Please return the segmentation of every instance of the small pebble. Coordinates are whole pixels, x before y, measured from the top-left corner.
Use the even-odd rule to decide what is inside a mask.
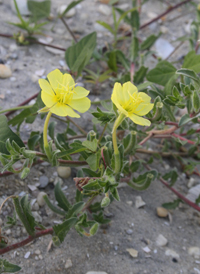
[[[188,250],[188,254],[192,256],[196,259],[200,259],[200,248],[198,247],[192,246],[194,247],[189,247]]]
[[[127,201],[126,203],[130,206],[132,206],[133,202],[131,201]]]
[[[146,204],[142,199],[141,196],[137,196],[136,195],[135,206],[137,209],[145,206],[143,205],[147,205]]]
[[[37,202],[40,207],[41,205],[41,207],[45,205],[45,200],[43,198],[44,194],[45,195],[47,194],[44,192],[39,192],[39,193],[37,197]]]
[[[42,252],[38,249],[34,252],[36,256],[37,255],[40,255],[41,253]]]
[[[143,248],[141,249],[143,249],[145,253],[150,253],[151,251],[149,247],[147,246]]]
[[[111,15],[111,8],[108,6],[104,5],[100,5],[98,10],[99,10],[100,13],[107,16]]]
[[[108,274],[106,272],[98,271],[90,271],[85,274]]]
[[[168,212],[167,209],[166,209],[162,207],[157,207],[156,211],[157,209],[157,215],[160,217],[164,218],[168,216]]]
[[[133,233],[133,230],[131,229],[127,229],[126,232],[129,236],[130,235]]]
[[[67,269],[71,267],[72,267],[72,263],[71,259],[67,259],[66,263],[65,264],[65,268]]]
[[[173,250],[169,249],[168,248],[165,252],[166,257],[167,256],[170,256],[176,259],[179,259],[180,257],[178,253]]]
[[[134,258],[137,258],[138,256],[138,251],[132,248],[128,249],[125,250],[128,251],[130,255]]]
[[[156,240],[156,245],[162,247],[167,245],[168,241],[162,234],[159,234],[159,235]]]
[[[40,222],[42,222],[42,218],[37,211],[32,211],[33,217],[35,218],[36,222],[42,223]]]
[[[11,229],[9,229],[5,231],[6,236],[7,235],[10,235],[11,233]]]
[[[44,175],[39,177],[39,181],[40,183],[39,188],[44,188],[48,185],[49,181],[49,178],[46,176]]]
[[[187,185],[188,188],[192,188],[195,182],[194,178],[191,177],[188,182]]]
[[[12,73],[11,69],[7,66],[3,64],[0,64],[0,78],[4,78],[3,79],[11,77]]]
[[[60,166],[58,167],[57,168],[57,172],[59,177],[67,179],[68,178],[71,176],[71,168],[70,167]]]
[[[57,177],[56,177],[53,183],[54,183],[54,185],[55,187],[58,182],[59,182],[62,187],[63,183],[63,180],[61,178]]]
[[[25,259],[28,259],[31,253],[29,250],[27,253],[26,251],[26,254],[24,256]]]

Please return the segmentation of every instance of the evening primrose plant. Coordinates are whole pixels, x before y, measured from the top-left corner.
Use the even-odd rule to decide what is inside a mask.
[[[61,218],[59,224],[53,223],[51,227],[46,227],[33,216],[28,195],[21,197],[14,195],[7,197],[0,207],[0,214],[7,199],[12,199],[16,215],[9,216],[5,225],[0,231],[0,254],[4,254],[29,243],[40,237],[50,234],[52,238],[51,243],[57,247],[63,243],[71,228],[75,229],[79,235],[89,237],[97,233],[99,226],[110,223],[110,219],[104,215],[104,210],[109,204],[120,200],[120,194],[117,189],[121,182],[125,182],[133,190],[142,191],[147,189],[154,180],[158,179],[169,189],[176,194],[177,199],[162,206],[172,209],[177,207],[181,201],[200,211],[199,203],[200,197],[194,202],[189,200],[175,189],[174,185],[178,177],[178,171],[174,167],[162,174],[154,162],[157,158],[161,163],[163,157],[172,157],[189,177],[193,174],[200,175],[197,169],[200,156],[199,150],[200,88],[200,57],[197,53],[199,47],[200,15],[199,7],[196,7],[197,18],[191,25],[191,35],[180,39],[182,44],[187,39],[191,45],[183,60],[170,63],[171,54],[166,60],[162,60],[152,51],[152,47],[162,33],[152,34],[144,39],[139,31],[164,16],[163,15],[144,24],[140,25],[140,14],[144,1],[132,1],[132,8],[125,12],[114,5],[118,1],[111,1],[114,26],[114,32],[111,26],[104,22],[98,22],[114,35],[114,40],[102,47],[97,46],[97,35],[94,31],[78,41],[63,17],[65,13],[82,1],[78,0],[69,4],[64,12],[59,17],[65,25],[72,36],[74,42],[67,49],[59,48],[65,52],[65,60],[68,66],[67,71],[54,70],[47,74],[46,79],[39,79],[40,92],[34,95],[18,106],[5,110],[0,110],[0,159],[1,165],[0,176],[18,174],[22,180],[29,177],[32,166],[47,162],[54,166],[63,166],[77,168],[73,179],[76,190],[75,199],[68,199],[64,189],[59,182],[54,186],[55,202],[49,199],[48,194],[43,197],[47,207]],[[5,227],[24,226],[28,235],[26,239],[13,244],[4,234]],[[20,267],[12,264],[5,259],[0,259],[0,273],[20,271]],[[49,14],[37,14],[40,5],[50,5],[49,0],[41,4],[30,0],[32,7],[32,13],[37,21]],[[33,124],[34,129],[30,134],[27,140],[22,139],[20,127],[24,124]],[[122,36],[120,32],[122,20],[129,25],[129,32]],[[103,100],[91,100],[102,84]],[[25,34],[23,42],[40,43],[31,32],[31,38]],[[183,1],[167,9],[166,14],[190,1]],[[147,66],[146,61],[149,56],[155,59],[155,67],[151,68]],[[81,125],[87,111],[87,128]],[[91,92],[83,87],[88,81]],[[28,31],[24,26],[24,21],[20,18],[22,25],[18,26]],[[32,99],[36,99],[33,105],[28,105]],[[39,129],[38,124],[43,127],[43,131]],[[125,46],[120,45],[122,40]],[[76,84],[81,81],[81,86]]]

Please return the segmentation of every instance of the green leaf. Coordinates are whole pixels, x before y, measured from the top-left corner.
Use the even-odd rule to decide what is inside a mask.
[[[82,143],[83,147],[84,146],[91,151],[94,152],[97,150],[98,143],[97,139],[92,140],[94,141],[89,141],[87,140]]]
[[[182,69],[177,70],[176,72],[177,74],[185,76],[192,79],[200,85],[200,81],[198,75],[192,70],[182,68]]]
[[[98,213],[100,214],[93,214],[93,216],[94,220],[100,224],[107,224],[111,221],[108,219],[104,219],[104,217],[103,212]]]
[[[108,58],[108,62],[107,62],[110,69],[116,72],[117,72],[118,69],[117,64],[117,60],[116,51],[112,51],[107,54]]]
[[[148,82],[145,82],[137,86],[138,90],[138,91],[143,90],[149,87],[152,83],[153,82],[146,81]]]
[[[99,184],[97,180],[90,180],[92,181],[82,187],[84,190],[90,191],[94,191],[95,189],[95,191],[101,189],[101,186]]]
[[[175,200],[172,202],[162,204],[162,208],[163,207],[167,209],[175,209],[180,205],[178,204],[182,201],[180,199],[176,199],[178,200]]]
[[[145,40],[141,43],[141,50],[148,50],[153,46],[156,41],[160,36],[160,35],[157,36],[153,34],[154,35],[151,35]]]
[[[89,62],[94,50],[96,46],[96,32],[94,32],[90,34],[81,39],[78,43],[70,47],[66,50],[65,55],[66,62],[72,72],[78,72],[79,75],[83,69]]]
[[[60,182],[58,182],[55,187],[54,191],[56,200],[57,200],[58,204],[58,206],[65,210],[67,212],[71,206],[71,205],[67,199],[65,194],[64,193],[61,188]]]
[[[170,180],[170,186],[173,186],[175,183],[178,177],[178,174],[176,168],[175,168],[169,172],[165,174],[163,175],[165,176],[162,176],[164,180]]]
[[[155,180],[158,174],[156,170],[152,170],[150,171],[149,171],[145,173],[140,175],[136,178],[133,178],[133,182],[129,182],[128,185],[134,189],[139,191],[146,190],[150,185],[153,180]]]
[[[146,77],[147,79],[148,80],[152,82],[160,85],[165,86],[170,79],[171,77],[175,75],[176,69],[172,64],[166,61],[160,61],[155,68],[150,71],[149,72]]]
[[[133,29],[134,28],[135,30],[139,30],[140,24],[140,16],[138,10],[133,10],[131,13],[130,19],[130,23]]]
[[[135,73],[134,78],[134,84],[137,85],[143,82],[145,77],[148,70],[148,68],[143,66],[141,66],[139,70]]]
[[[66,212],[60,209],[51,203],[47,195],[44,195],[43,198],[45,201],[47,205],[51,210],[57,214],[62,215],[60,216],[65,216],[66,214]]]
[[[0,274],[3,273],[13,273],[17,272],[21,270],[21,267],[17,266],[19,265],[12,264],[6,260],[4,259],[0,259]]]
[[[101,205],[101,203],[99,202],[97,202],[95,203],[91,205],[90,205],[89,209],[93,212],[95,213],[102,210]]]
[[[96,23],[100,24],[102,26],[112,33],[113,35],[115,33],[113,29],[110,25],[103,21],[96,21]]]
[[[186,124],[196,118],[197,117],[192,117],[192,118],[188,115],[190,114],[186,114],[182,116],[179,122],[179,127],[180,127]]]
[[[40,2],[29,0],[28,1],[28,8],[31,13],[31,17],[34,22],[36,22],[41,19],[44,18],[48,17],[50,13],[51,7],[51,1],[49,0],[47,0]]]
[[[193,99],[192,97],[193,101],[193,106],[195,113],[198,113],[200,108],[200,102],[199,93],[195,90],[193,93]]]
[[[81,201],[77,203],[72,206],[69,210],[66,217],[68,219],[72,217],[77,214],[84,208],[85,202]]]
[[[61,224],[60,224],[53,226],[53,229],[56,235],[59,239],[61,243],[63,242],[65,238],[71,227],[75,225],[78,219],[74,217],[72,218],[71,218],[65,221]]]
[[[35,148],[35,146],[40,139],[41,137],[41,136],[37,134],[35,135],[34,135],[30,138],[28,140],[28,147],[30,150],[34,150]]]
[[[77,188],[76,192],[76,196],[75,199],[77,203],[82,201],[83,200],[83,196],[81,192],[81,190],[80,192]]]
[[[74,1],[70,3],[64,11],[60,16],[61,17],[62,17],[70,10],[84,0],[77,0],[79,1]]]
[[[57,123],[58,122],[53,121],[49,124],[48,129],[48,133],[52,140],[54,140],[54,130]]]
[[[29,225],[33,231],[34,231],[36,223],[31,211],[31,206],[29,201],[28,200],[28,195],[25,195],[25,196],[21,198],[20,203],[23,210],[25,216],[27,220]]]
[[[186,68],[192,70],[196,73],[199,73],[200,71],[200,55],[197,55],[195,51],[193,51],[195,50],[191,51],[185,56],[184,61],[182,68]]]
[[[99,165],[99,161],[101,156],[100,155],[100,151],[98,151],[98,152],[91,155],[86,159],[86,161],[92,170],[95,171],[98,169]]]
[[[9,154],[9,153],[6,147],[6,140],[9,139],[12,144],[13,139],[20,147],[25,147],[25,146],[21,139],[9,128],[8,124],[7,119],[4,115],[0,115],[0,152],[5,154]]]

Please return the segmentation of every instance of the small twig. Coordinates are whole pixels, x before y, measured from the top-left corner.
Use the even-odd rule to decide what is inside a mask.
[[[108,125],[108,123],[106,123],[104,127],[100,137],[99,136],[98,145],[101,141],[101,139],[102,139]]]
[[[183,45],[185,41],[181,41],[174,49],[165,59],[166,60],[168,60],[179,48]]]
[[[53,234],[53,228],[50,228],[46,229],[36,233],[34,236],[30,236],[24,240],[20,242],[10,245],[4,248],[0,249],[0,255],[2,255],[12,250],[17,249],[26,245],[31,242],[37,238],[50,234]]]
[[[23,102],[16,107],[18,107],[23,106],[27,104],[32,100],[36,98],[38,96],[39,92],[35,94],[34,95],[27,99]],[[9,116],[16,111],[18,110],[13,110],[8,112],[4,115],[8,117]]]
[[[69,27],[67,23],[64,19],[63,17],[60,17],[61,20],[67,29],[74,40],[76,44],[78,42],[74,34]]]
[[[153,133],[154,132],[150,132],[147,137],[142,140],[139,144],[140,145],[142,145],[146,142],[152,137]]]
[[[156,17],[150,21],[146,23],[141,26],[140,25],[140,30],[159,20],[159,19],[163,17],[174,10],[183,5],[192,1],[193,0],[186,0],[182,2],[181,2],[176,5],[169,7],[169,9],[168,9],[164,12]]]
[[[66,119],[69,121],[78,128],[80,132],[84,134],[86,136],[87,136],[87,132],[83,129],[82,128],[82,127],[75,123],[72,119],[67,116]]]

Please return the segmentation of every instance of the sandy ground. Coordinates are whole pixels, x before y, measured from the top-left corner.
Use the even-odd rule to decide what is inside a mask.
[[[176,274],[180,273],[191,274],[200,273],[200,255],[195,258],[188,254],[188,249],[193,246],[200,247],[200,215],[185,204],[171,212],[172,218],[171,224],[168,218],[159,218],[156,213],[156,208],[165,202],[173,201],[176,197],[158,181],[154,181],[147,191],[140,193],[133,190],[126,186],[119,188],[121,202],[114,202],[109,208],[107,214],[111,219],[111,223],[101,228],[96,236],[90,239],[79,236],[74,230],[70,231],[63,244],[58,248],[47,252],[47,247],[51,239],[50,235],[37,240],[32,244],[3,256],[12,262],[22,266],[20,273],[33,274],[59,273],[80,274],[85,274],[89,271],[103,271],[109,274],[140,274],[144,273],[151,274]],[[43,47],[39,45],[23,46],[17,46],[13,40],[0,38],[0,59],[10,66],[12,70],[12,77],[4,80],[0,79],[0,94],[4,95],[0,101],[0,106],[4,108],[13,107],[39,91],[37,80],[36,71],[44,69],[44,76],[56,68],[62,68],[65,53],[58,54],[50,53]],[[98,31],[98,45],[101,46],[113,39],[108,32],[101,29],[95,24],[96,20],[104,20],[108,23],[112,23],[112,15],[103,15],[99,10],[100,5],[99,1],[86,0],[76,8],[76,13],[72,18],[68,19],[68,23],[79,39],[92,31]],[[174,40],[179,37],[187,34],[187,25],[196,17],[191,5],[179,9],[169,14],[165,21],[160,21],[154,24],[140,32],[141,38],[145,38],[151,33],[158,33],[166,27],[166,32],[162,37],[175,45]],[[2,198],[12,194],[29,193],[31,199],[36,198],[38,191],[32,192],[28,189],[27,184],[35,185],[40,175],[46,175],[51,182],[57,177],[56,168],[41,165],[33,168],[29,176],[22,183],[17,175],[0,179],[0,194]],[[53,38],[53,43],[65,48],[71,45],[71,38],[61,21],[53,21],[45,27],[45,33]],[[0,14],[1,32],[11,34],[18,31],[15,27],[5,23],[8,21],[17,22],[17,18],[10,8],[10,1],[4,0],[0,6]],[[142,23],[146,22],[166,9],[165,1],[152,0],[147,2],[142,12]],[[52,225],[54,221],[59,220],[58,216],[52,215],[45,206],[38,210],[46,226]],[[72,178],[77,172],[73,169],[71,178],[64,180],[65,192],[72,202],[75,192],[75,187]],[[37,127],[41,129],[44,121],[38,120],[32,125],[23,123],[21,130],[24,141],[28,136],[30,131]],[[176,163],[169,159],[162,162],[155,160],[152,168],[159,166],[159,173],[165,173],[166,169],[174,167]],[[176,188],[186,195],[188,191],[187,184],[189,179],[179,171],[179,177]],[[91,101],[97,98],[104,99],[110,96],[112,89],[105,83],[100,89],[98,95],[90,95]],[[17,231],[14,227],[8,235],[10,242],[15,239],[19,240],[26,236],[20,227]],[[82,119],[77,122],[87,129],[92,129],[90,121],[93,117],[89,114],[84,114]],[[186,42],[173,56],[172,60],[177,60],[187,53],[188,46]],[[157,247],[156,240],[160,233],[169,241],[165,247]],[[139,194],[146,204],[143,208],[135,209],[135,199]],[[55,16],[58,7],[62,4],[69,3],[69,1],[52,1],[52,12]],[[11,203],[3,210],[1,218],[4,222],[6,217],[11,211]],[[138,250],[138,258],[132,258],[127,251],[128,247]],[[52,183],[43,190],[53,199]],[[167,256],[166,252],[170,249],[178,254]],[[131,1],[124,1],[120,0],[118,4],[127,4],[131,5]],[[148,62],[149,66],[153,66],[155,61],[151,58]],[[28,251],[32,252],[28,259],[23,258]],[[199,178],[193,176],[195,185],[199,183]],[[67,268],[66,263],[70,259],[73,265]],[[143,250],[147,245],[150,250],[148,254]],[[180,1],[167,1],[174,5]],[[58,122],[58,130],[63,127]],[[55,23],[54,30],[50,30]]]

